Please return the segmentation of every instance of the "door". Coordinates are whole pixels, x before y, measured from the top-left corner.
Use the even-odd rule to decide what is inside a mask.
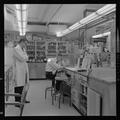
[[[87,103],[87,116],[100,116],[101,109],[100,105],[101,107],[101,99],[100,94],[99,94],[91,89],[89,88],[88,89]]]

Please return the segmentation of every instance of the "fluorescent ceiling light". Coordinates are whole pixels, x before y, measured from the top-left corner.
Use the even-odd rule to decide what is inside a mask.
[[[21,11],[17,10],[16,11],[16,16],[18,21],[21,21]]]
[[[27,18],[27,11],[22,11],[22,19],[24,22]]]
[[[97,38],[106,36],[111,34],[111,32],[107,32],[105,33],[92,36],[92,38]]]
[[[22,4],[22,10],[26,10],[27,8],[27,4]]]
[[[103,33],[104,36],[112,34],[110,33],[112,32],[110,32]]]
[[[16,4],[15,6],[17,10],[20,10],[21,8],[21,4]]]
[[[26,29],[23,29],[23,33],[27,32],[26,31]]]
[[[25,27],[19,27],[19,29],[23,29],[22,30],[27,28]]]
[[[110,4],[106,5],[100,9],[98,10],[97,11],[98,14],[102,14],[109,13],[114,10],[115,10],[116,5],[114,4]]]
[[[21,31],[20,34],[21,37],[23,35]]]
[[[65,30],[61,33],[64,34],[70,32],[70,30],[68,29]]]
[[[80,21],[81,24],[85,24],[89,22],[91,20],[95,20],[93,19],[97,17],[97,14],[95,12],[91,14],[81,20]]]
[[[27,21],[23,21],[22,24],[23,27],[26,27],[27,23]]]
[[[27,32],[23,33],[23,35],[27,34],[25,33]]]
[[[23,29],[19,28],[20,35],[22,35],[22,30]]]
[[[57,34],[57,37],[61,37],[63,35],[61,34]]]
[[[61,32],[57,32],[56,34],[58,38],[59,37],[62,35]]]
[[[18,21],[18,27],[21,28],[22,26],[21,21]]]
[[[80,25],[80,23],[78,22],[74,24],[70,27],[68,28],[72,30],[73,29],[74,29]]]

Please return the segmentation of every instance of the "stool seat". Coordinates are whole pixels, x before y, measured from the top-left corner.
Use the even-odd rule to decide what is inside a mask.
[[[55,77],[55,80],[59,80],[64,81],[69,79],[65,76],[61,76],[59,77]]]

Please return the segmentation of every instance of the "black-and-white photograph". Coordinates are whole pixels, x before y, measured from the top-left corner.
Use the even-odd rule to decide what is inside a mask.
[[[94,4],[4,4],[4,74],[4,101],[5,117],[12,116],[81,116],[116,116],[116,49],[117,51],[116,44],[116,4],[99,4]]]

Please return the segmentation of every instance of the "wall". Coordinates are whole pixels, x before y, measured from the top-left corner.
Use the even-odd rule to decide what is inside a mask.
[[[116,23],[115,19],[107,22],[105,22],[103,23],[98,25],[86,30],[85,42],[86,40],[89,44],[91,41],[91,37],[94,35],[99,34],[110,31],[111,32],[110,41],[111,39],[111,44],[110,49],[111,47],[111,54],[112,52],[111,57],[111,62],[112,60],[115,64],[116,58],[116,33],[115,35],[116,31],[116,26],[115,22]],[[63,39],[68,39],[68,40],[71,45],[72,42],[70,41],[78,40],[78,43],[79,45],[83,42],[84,38],[83,39],[84,35],[82,35],[83,30],[77,30],[63,37]],[[79,48],[81,48],[80,46]],[[103,29],[105,30],[102,30]]]
[[[111,53],[112,53],[111,56],[111,61],[115,62],[116,56],[116,29],[115,20],[111,20],[111,21],[106,22],[102,24],[96,26],[92,28],[87,30],[86,33],[86,38],[88,42],[89,43],[90,43],[91,37],[94,35],[104,33],[110,31],[111,33],[110,39],[111,45],[110,43]],[[97,32],[97,28],[98,30],[101,26],[104,27],[104,25],[106,29],[102,30],[102,29]]]

